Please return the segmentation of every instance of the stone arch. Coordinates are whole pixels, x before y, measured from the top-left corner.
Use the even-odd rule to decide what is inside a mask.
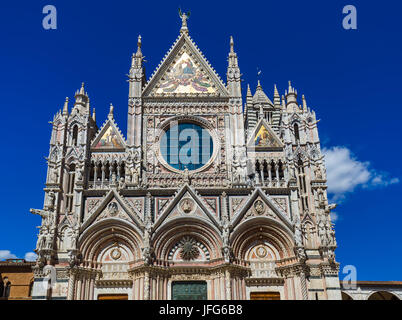
[[[259,241],[266,241],[276,253],[276,260],[292,257],[294,256],[292,234],[285,226],[275,220],[265,217],[258,217],[256,218],[252,218],[238,225],[234,230],[231,237],[231,242],[234,255],[242,260],[247,260],[247,254],[251,248],[253,246]]]
[[[62,226],[58,234],[57,245],[59,251],[64,252],[71,248],[71,241],[72,233],[72,229],[69,225],[65,224],[67,225]]]
[[[172,251],[184,237],[189,237],[200,243],[199,250],[203,251],[206,257],[207,255],[208,257],[207,261],[221,258],[222,256],[221,250],[222,244],[221,238],[217,229],[205,221],[191,217],[185,218],[175,219],[160,227],[155,234],[153,243],[157,260],[158,259],[168,261]]]
[[[93,267],[99,263],[99,257],[105,249],[117,243],[125,247],[128,252],[130,252],[130,259],[135,260],[141,259],[142,237],[140,236],[141,232],[133,225],[121,219],[113,218],[109,218],[96,223],[84,231],[79,240],[79,247],[82,254],[83,262]]]
[[[354,300],[351,295],[350,295],[347,293],[343,291],[341,293],[342,300]]]
[[[387,291],[375,291],[371,293],[370,293],[367,299],[368,300],[400,300],[400,298],[395,294],[391,292]]]

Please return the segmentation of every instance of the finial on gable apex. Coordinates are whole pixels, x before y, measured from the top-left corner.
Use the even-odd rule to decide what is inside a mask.
[[[179,15],[181,18],[182,22],[182,26],[180,30],[180,33],[184,33],[188,34],[187,20],[189,19],[191,14],[189,10],[187,13],[183,13],[180,7],[179,9]]]
[[[113,116],[114,109],[114,107],[111,102],[110,107],[110,111],[108,115],[109,120],[110,119],[113,119],[114,115]]]

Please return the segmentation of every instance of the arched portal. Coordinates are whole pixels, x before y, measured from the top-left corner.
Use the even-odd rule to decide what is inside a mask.
[[[379,291],[372,293],[368,298],[368,300],[401,300],[396,295],[390,292],[386,291]]]

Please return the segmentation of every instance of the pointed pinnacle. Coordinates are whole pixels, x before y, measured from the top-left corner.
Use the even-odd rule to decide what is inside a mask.
[[[63,115],[67,115],[68,113],[68,107],[69,99],[67,96],[66,98],[63,109]]]
[[[230,52],[233,53],[234,53],[234,43],[233,36],[231,36],[230,39]]]
[[[84,95],[85,93],[84,86],[85,88],[85,84],[86,83],[82,82],[82,85],[79,93]]]
[[[109,117],[113,118],[114,107],[111,102],[110,107],[110,111],[108,117]]]
[[[276,84],[274,84],[274,96],[278,96],[279,98],[279,92],[278,92]]]
[[[248,84],[247,92],[247,96],[253,97],[252,96],[252,94],[250,89],[250,85]]]
[[[138,55],[142,54],[141,50],[142,46],[142,39],[141,35],[138,36],[137,49],[137,55]]]

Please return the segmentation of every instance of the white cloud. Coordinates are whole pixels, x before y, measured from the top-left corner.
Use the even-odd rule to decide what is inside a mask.
[[[323,151],[325,157],[327,172],[328,188],[328,192],[333,196],[333,200],[338,200],[344,198],[346,194],[354,191],[358,187],[368,188],[373,187],[385,187],[389,185],[399,183],[399,178],[390,178],[388,173],[378,171],[370,168],[370,163],[359,161],[348,148],[341,146],[337,146],[329,149],[324,148]]]
[[[16,255],[12,254],[11,251],[7,250],[0,250],[0,261],[8,259],[15,259],[17,258]]]
[[[0,250],[0,261],[2,261],[8,259],[19,259],[18,257],[9,250]],[[25,260],[28,261],[36,261],[37,257],[36,253],[32,252],[27,252],[24,257]]]
[[[32,262],[36,261],[37,257],[37,254],[33,252],[28,252],[25,254],[25,258],[23,258],[27,261],[34,261]]]
[[[335,223],[336,222],[339,220],[339,215],[335,212],[330,212],[330,214],[331,222]]]

